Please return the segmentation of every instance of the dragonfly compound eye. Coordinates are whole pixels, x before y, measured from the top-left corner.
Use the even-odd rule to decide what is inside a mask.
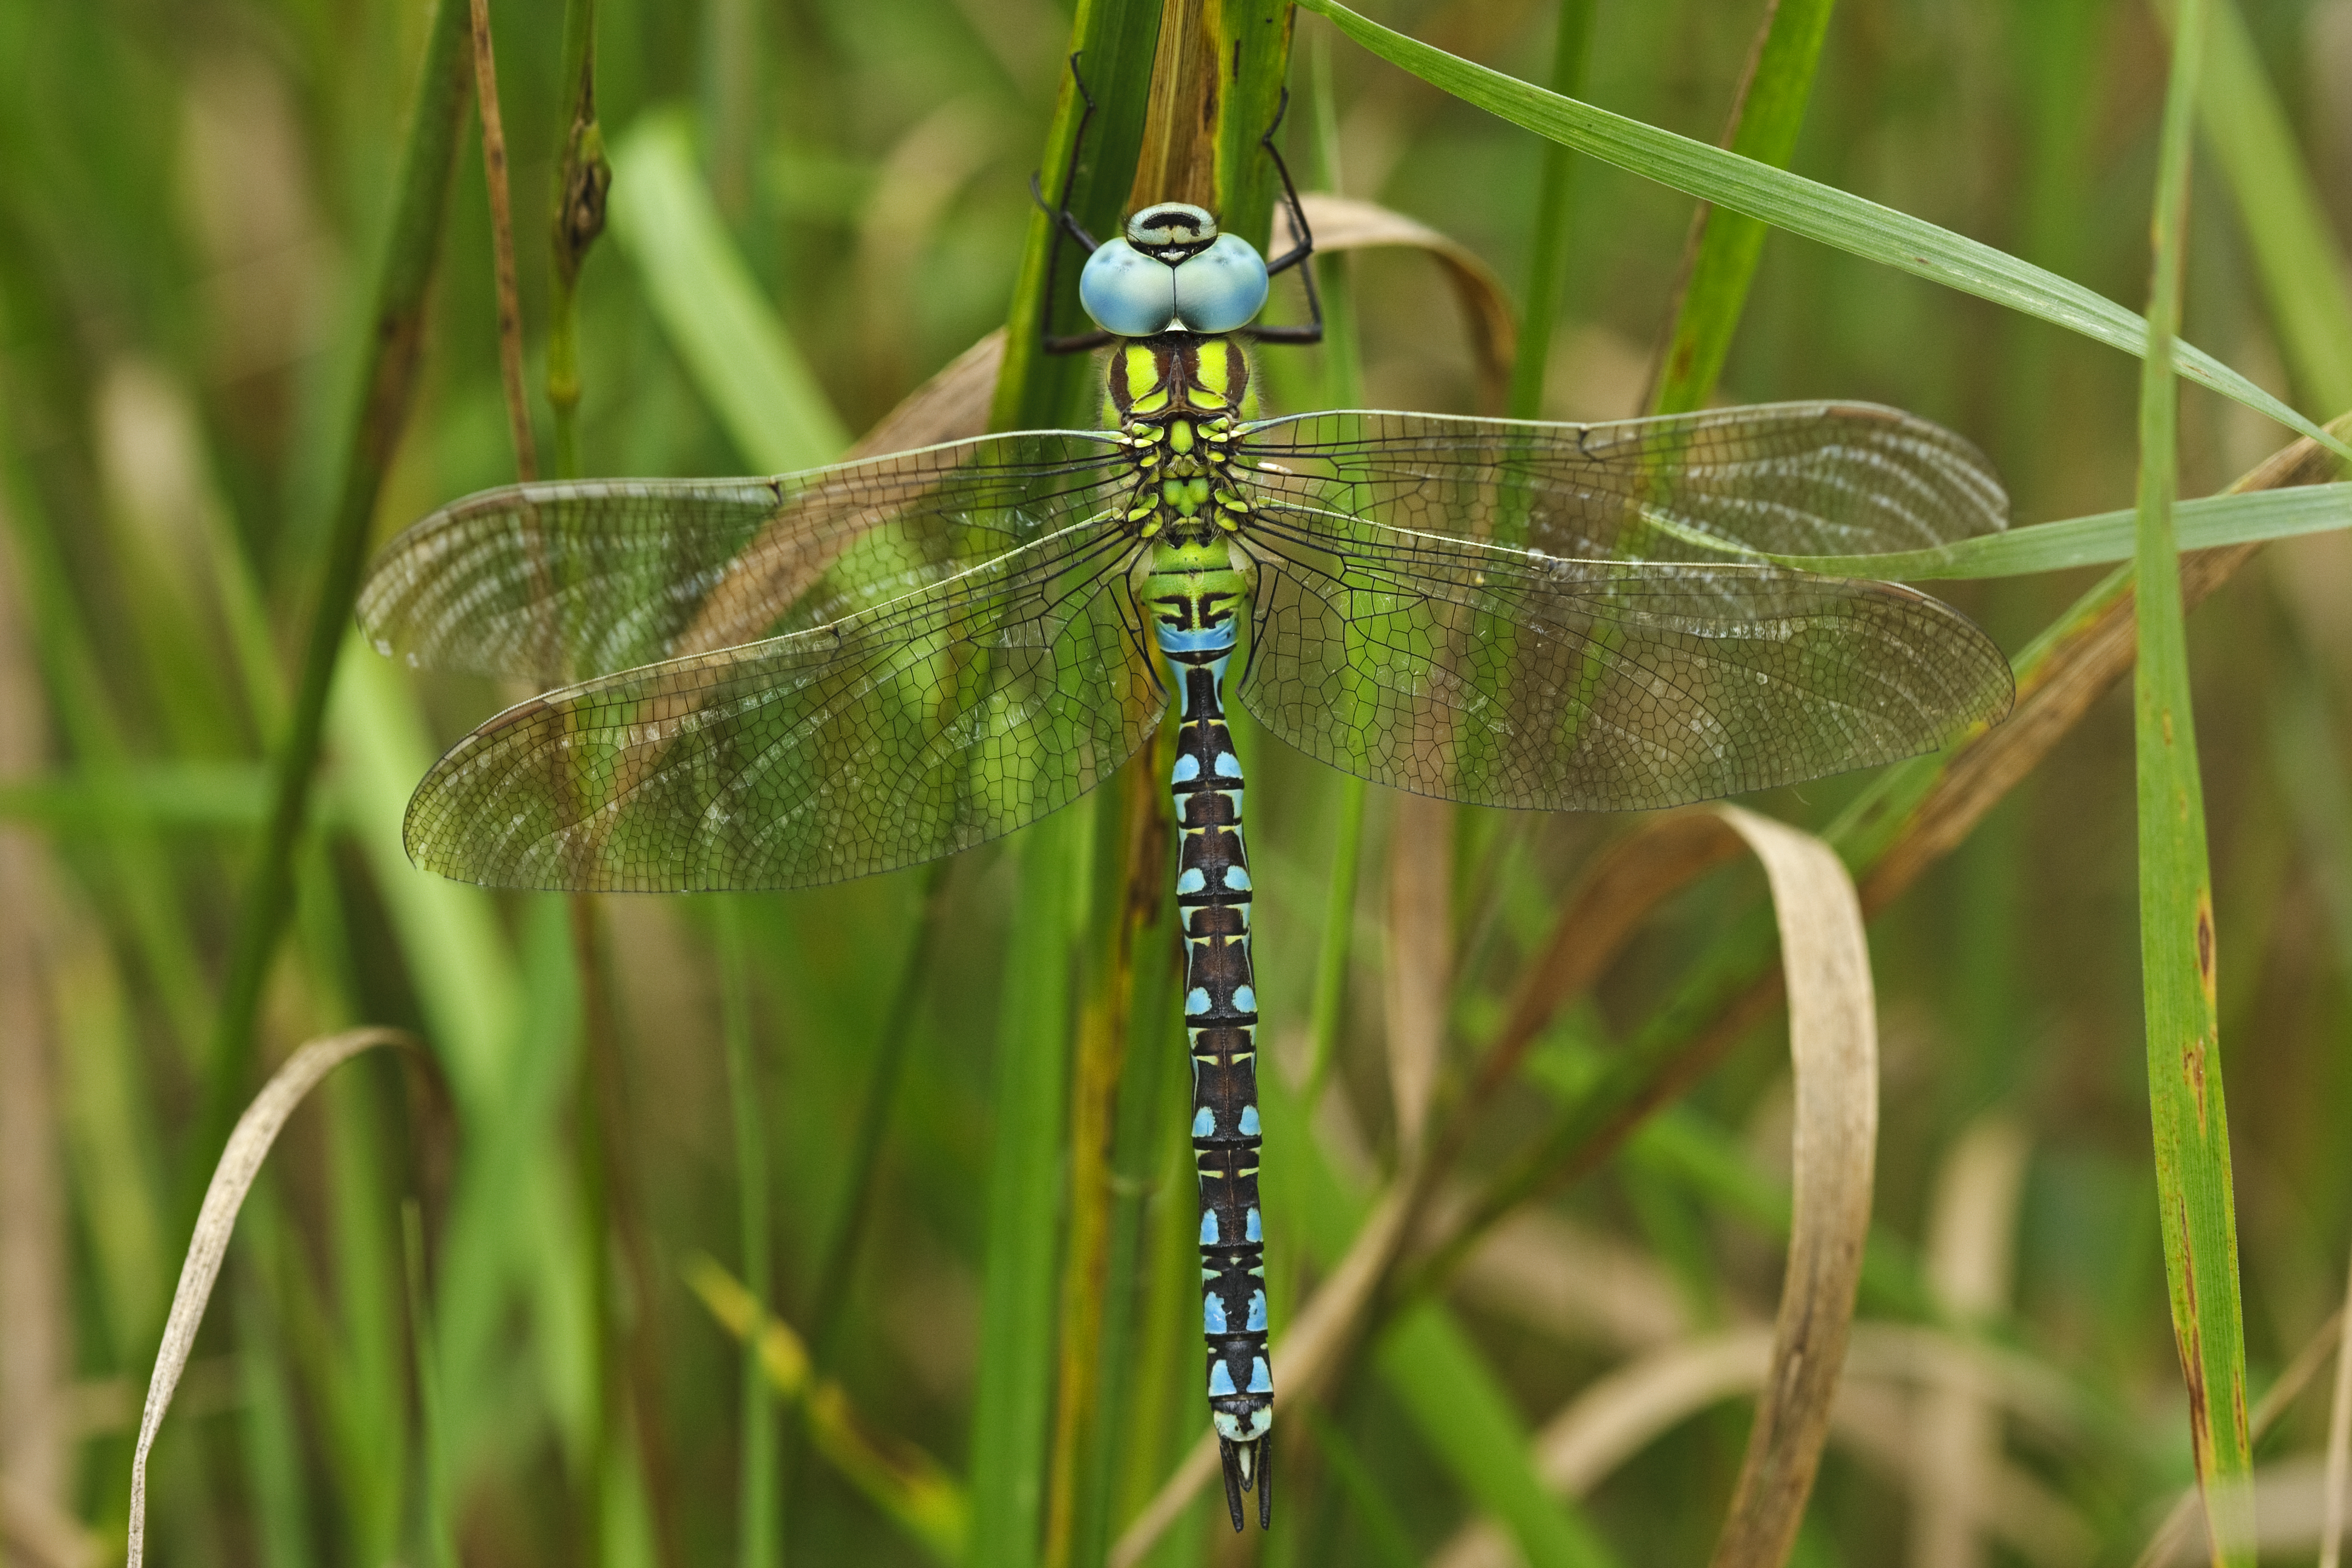
[[[1268,270],[1259,252],[1245,241],[1229,234],[1219,237],[1208,248],[1181,262],[1175,268],[1175,309],[1180,324],[1188,331],[1207,333],[1229,332],[1245,325],[1263,308],[1269,292]]]
[[[1176,321],[1177,272],[1122,239],[1112,239],[1097,247],[1086,264],[1079,280],[1080,300],[1089,316],[1106,331],[1125,337],[1148,337],[1169,330]]]

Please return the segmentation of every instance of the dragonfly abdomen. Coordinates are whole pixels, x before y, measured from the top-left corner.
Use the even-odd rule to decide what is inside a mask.
[[[1162,545],[1155,552],[1156,570],[1145,581],[1143,596],[1181,697],[1181,719],[1171,784],[1180,835],[1177,893],[1186,945],[1185,1021],[1193,1069],[1192,1142],[1199,1184],[1201,1259],[1208,1395],[1225,1468],[1228,1500],[1236,1529],[1243,1525],[1242,1490],[1257,1489],[1262,1523],[1270,1514],[1269,1450],[1273,1400],[1258,1172],[1262,1136],[1255,1089],[1255,1035],[1258,1020],[1250,944],[1251,883],[1242,825],[1244,793],[1242,769],[1222,709],[1222,680],[1236,644],[1247,581],[1226,563],[1203,558],[1226,554],[1220,542],[1205,547]]]

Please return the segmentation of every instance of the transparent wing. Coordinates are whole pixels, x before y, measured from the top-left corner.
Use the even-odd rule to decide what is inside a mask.
[[[1030,432],[970,440],[767,479],[698,480],[614,479],[511,487],[468,497],[424,519],[395,538],[374,563],[360,600],[359,620],[379,649],[415,664],[546,679],[577,679],[824,625],[963,572],[995,555],[1052,535],[1105,505],[1122,471],[1119,447],[1106,432]]]
[[[1355,410],[1265,421],[1243,430],[1235,450],[1254,483],[1282,500],[1377,520],[1412,531],[1507,543],[1577,559],[1715,561],[1748,549],[1783,554],[1848,554],[1922,549],[2005,528],[2007,498],[1980,453],[1956,434],[1897,410],[1854,403],[1756,405],[1590,426]]]
[[[572,889],[674,890],[803,887],[873,873],[965,849],[1057,809],[1106,778],[1153,731],[1164,705],[1126,579],[1137,546],[1111,519],[1099,516],[898,600],[825,626],[601,678],[521,704],[483,725],[437,763],[411,801],[404,834],[411,856],[426,869],[495,886]]]
[[[1244,535],[1256,566],[1252,647],[1240,697],[1272,731],[1325,763],[1398,788],[1479,805],[1550,809],[1654,809],[1786,784],[1916,754],[2004,714],[2013,695],[2009,664],[1998,647],[1960,614],[1911,589],[1751,565],[1573,560],[1392,529],[1367,518],[1264,503]]]

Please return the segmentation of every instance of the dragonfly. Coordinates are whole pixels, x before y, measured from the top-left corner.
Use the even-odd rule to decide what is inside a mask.
[[[1315,342],[1321,324],[1307,270],[1308,323],[1255,326],[1276,277],[1307,261],[1313,240],[1286,167],[1280,181],[1297,244],[1272,262],[1196,205],[1155,203],[1099,244],[1063,208],[1055,242],[1087,254],[1077,289],[1093,330],[1045,340],[1057,352],[1104,350],[1107,427],[1003,433],[767,479],[594,480],[513,486],[461,499],[400,533],[371,568],[359,618],[378,649],[415,664],[569,681],[490,718],[443,755],[415,790],[404,824],[409,855],[425,869],[491,887],[627,892],[810,888],[951,856],[1033,823],[1107,781],[1177,713],[1171,773],[1209,1405],[1234,1530],[1250,1489],[1270,1527],[1273,1409],[1244,776],[1226,717],[1229,689],[1267,731],[1324,763],[1390,787],[1476,805],[1541,811],[1645,811],[1765,789],[1919,754],[2006,716],[2013,686],[2002,651],[1959,612],[1907,586],[1808,574],[1769,558],[1924,549],[2005,527],[2006,498],[1985,460],[1964,438],[1909,414],[1861,403],[1788,403],[1587,426],[1360,409],[1262,416],[1248,343]]]

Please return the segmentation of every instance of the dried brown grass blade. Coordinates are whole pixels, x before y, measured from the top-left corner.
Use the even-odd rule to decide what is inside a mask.
[[[1995,1315],[2005,1310],[2010,1297],[2017,1205],[2030,1146],[2021,1128],[2007,1118],[1989,1115],[1966,1130],[1942,1162],[1928,1226],[1927,1272],[1945,1308],[1962,1322]],[[1910,1520],[1912,1568],[1979,1568],[1986,1557],[1979,1522],[1990,1512],[1990,1494],[2001,1465],[2000,1417],[1966,1379],[1939,1380],[1923,1394],[1916,1420],[1916,1443],[1922,1464],[1941,1480],[1919,1494]]]
[[[1409,794],[1399,798],[1391,833],[1386,1014],[1389,1061],[1401,1167],[1408,1169],[1418,1163],[1443,1051],[1452,942],[1450,913],[1453,876],[1454,809],[1447,802]]]
[[[1507,396],[1510,371],[1517,351],[1517,321],[1508,294],[1492,268],[1470,247],[1433,228],[1375,203],[1328,193],[1303,195],[1301,204],[1318,251],[1333,253],[1379,247],[1402,247],[1423,250],[1439,264],[1462,309],[1478,370],[1481,407],[1499,413]],[[1277,209],[1275,251],[1287,249],[1296,241],[1286,210]]]
[[[143,1560],[147,1459],[162,1422],[186,1366],[239,1209],[277,1136],[300,1101],[336,1067],[370,1047],[392,1044],[422,1054],[415,1037],[400,1030],[369,1026],[311,1040],[294,1052],[264,1086],[237,1121],[223,1151],[203,1200],[162,1338],[141,1419],[132,1464],[128,1532],[128,1566],[139,1568]]]
[[[1739,808],[1724,806],[1716,814],[1743,838],[1765,867],[1780,930],[1788,995],[1795,1109],[1791,1232],[1769,1376],[1763,1389],[1734,1500],[1712,1560],[1717,1568],[1778,1568],[1792,1546],[1827,1434],[1830,1405],[1843,1360],[1869,1224],[1874,1163],[1877,1082],[1874,1000],[1860,900],[1842,860],[1822,840]]]
[[[1853,1326],[1844,1377],[1832,1407],[1832,1428],[1843,1446],[1864,1455],[1920,1498],[1934,1494],[1942,1479],[1917,1440],[1910,1414],[1911,1388],[1958,1382],[1984,1400],[2064,1436],[2078,1436],[2082,1428],[2063,1382],[2024,1357],[1979,1345],[1943,1331],[1914,1325],[1864,1322]],[[1716,1403],[1757,1393],[1765,1384],[1770,1365],[1772,1331],[1759,1324],[1659,1347],[1592,1384],[1544,1427],[1536,1439],[1536,1468],[1547,1484],[1570,1495],[1586,1495],[1659,1436]],[[1982,1489],[1969,1523],[2037,1563],[2082,1562],[2095,1544],[2081,1519],[2026,1472],[2001,1463]],[[1506,1536],[1489,1522],[1461,1531],[1433,1560],[1441,1568],[1498,1568],[1517,1560]]]
[[[2352,1481],[2352,1279],[2347,1279],[2346,1307],[2338,1312],[2341,1325],[2336,1350],[2336,1360],[2324,1471],[2323,1517],[2320,1540],[2319,1568],[2339,1568],[2347,1484]]]

